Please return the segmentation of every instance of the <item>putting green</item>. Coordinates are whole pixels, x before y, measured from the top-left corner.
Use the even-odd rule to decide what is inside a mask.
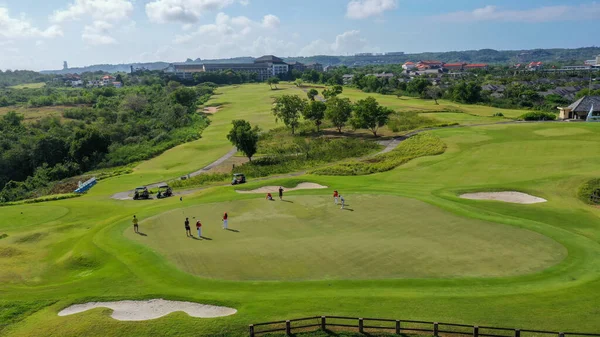
[[[141,231],[148,236],[134,234],[130,228],[126,232],[127,237],[149,246],[162,254],[184,271],[206,278],[234,280],[288,280],[477,277],[493,277],[510,276],[540,271],[561,261],[566,255],[566,249],[554,241],[537,233],[513,227],[456,216],[417,200],[393,196],[353,195],[347,198],[347,211],[335,206],[329,196],[301,196],[291,197],[285,201],[267,201],[263,198],[201,205],[164,213],[141,223]],[[210,239],[199,240],[186,237],[183,223],[186,216],[194,223],[193,217],[203,220],[203,236]],[[230,215],[230,231],[221,230],[220,216],[226,210]],[[192,232],[197,236],[194,226]]]

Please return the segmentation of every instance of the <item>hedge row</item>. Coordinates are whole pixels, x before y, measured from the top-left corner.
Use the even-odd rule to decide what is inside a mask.
[[[361,175],[366,175],[381,172],[389,171],[411,160],[419,157],[437,155],[445,152],[446,146],[440,138],[429,133],[423,133],[412,137],[400,143],[398,147],[392,151],[387,153],[377,155],[377,156],[359,161],[346,162],[331,166],[325,167],[312,171],[311,174],[322,175],[340,176]]]

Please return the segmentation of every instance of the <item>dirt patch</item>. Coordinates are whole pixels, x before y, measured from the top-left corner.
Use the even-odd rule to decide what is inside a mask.
[[[266,186],[251,190],[236,190],[236,192],[244,194],[253,193],[278,193],[278,191],[280,186]],[[296,187],[292,188],[284,188],[284,191],[287,192],[298,190],[313,189],[324,189],[329,187],[314,183],[299,183]]]
[[[22,255],[24,253],[20,250],[12,247],[0,247],[0,257],[6,258],[10,258],[16,256]]]
[[[527,204],[531,204],[542,203],[547,202],[547,200],[527,194],[519,192],[511,191],[507,191],[503,192],[486,192],[472,193],[462,194],[460,197],[464,199],[479,200],[490,200],[506,202],[510,203]]]
[[[171,301],[160,299],[153,299],[145,301],[129,301],[107,302],[91,302],[69,306],[58,313],[59,316],[65,316],[79,313],[96,308],[103,307],[108,308],[113,310],[111,317],[117,320],[124,321],[138,321],[149,320],[159,318],[174,312],[182,311],[193,317],[202,318],[210,318],[227,316],[235,314],[237,310],[232,308],[222,307],[189,302],[175,301]]]
[[[15,240],[14,242],[19,244],[24,243],[32,243],[40,241],[46,234],[45,233],[37,232],[38,233],[34,233],[23,236]]]
[[[211,107],[206,107],[203,109],[203,113],[208,114],[214,114],[218,112],[221,108],[220,106],[213,106]]]

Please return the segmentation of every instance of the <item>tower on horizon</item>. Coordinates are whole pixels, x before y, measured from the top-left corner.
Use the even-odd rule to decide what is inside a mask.
[[[64,61],[63,64],[63,70],[67,70],[68,69],[68,65],[67,61]]]

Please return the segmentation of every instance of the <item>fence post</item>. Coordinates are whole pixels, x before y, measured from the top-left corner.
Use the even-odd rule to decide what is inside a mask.
[[[438,324],[439,323],[435,322],[433,324],[433,335],[436,337],[438,337]]]
[[[478,337],[479,335],[479,328],[478,326],[474,326],[473,329],[473,337]]]
[[[249,336],[251,337],[255,337],[254,326],[255,325],[251,324],[249,326]]]
[[[326,330],[326,316],[321,316],[321,330]]]
[[[515,329],[515,333],[514,337],[520,337],[521,333],[520,335],[520,329]]]
[[[358,321],[359,325],[358,327],[359,329],[359,333],[364,333],[364,323],[363,318],[359,318],[359,323]]]
[[[290,320],[286,320],[286,335],[289,336],[291,335],[291,324]]]
[[[395,333],[399,335],[401,330],[401,325],[400,320],[396,320]]]

